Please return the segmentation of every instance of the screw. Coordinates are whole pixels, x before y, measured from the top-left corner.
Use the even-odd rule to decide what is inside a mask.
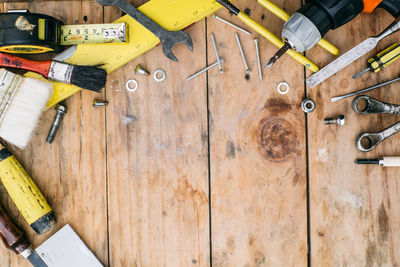
[[[250,70],[247,63],[244,53],[239,37],[237,33],[235,33],[235,37],[239,48],[242,59],[246,70],[246,74],[247,74],[251,71]]]
[[[99,99],[94,99],[93,102],[93,107],[99,107],[106,106],[108,105],[108,101],[98,100]]]
[[[135,72],[138,74],[140,74],[148,76],[151,74],[146,70],[145,70],[141,64],[138,64],[135,69]]]
[[[216,42],[215,39],[214,34],[211,34],[212,43],[213,45],[214,51],[216,55],[217,61],[220,71],[220,73],[221,73],[225,72],[223,71],[221,62],[217,48]]]
[[[220,21],[225,23],[225,24],[229,25],[242,32],[246,34],[250,35],[252,34],[248,31],[238,26],[231,23],[232,22],[226,21],[226,20],[219,17],[215,14],[214,13],[213,18],[220,20]]]
[[[200,71],[188,77],[186,80],[190,80],[196,77],[212,68],[218,65],[218,61]],[[224,62],[223,58],[221,56],[220,61],[220,62]]]
[[[340,126],[344,125],[345,123],[345,117],[344,115],[340,115],[336,118],[338,119],[333,119],[329,118],[324,120],[324,124],[326,125],[331,124],[336,124]]]
[[[50,129],[47,136],[46,141],[49,145],[50,144],[52,143],[54,139],[60,124],[64,116],[67,112],[67,107],[63,104],[60,103],[55,106],[56,114]]]
[[[257,60],[258,65],[259,75],[261,81],[263,80],[263,76],[261,64],[259,49],[258,43],[258,39],[254,39],[255,44],[256,48]]]

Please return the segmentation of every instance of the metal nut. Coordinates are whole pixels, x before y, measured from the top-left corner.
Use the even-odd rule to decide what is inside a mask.
[[[310,113],[314,111],[316,106],[315,102],[311,99],[307,98],[302,101],[301,106],[302,110],[306,113]]]

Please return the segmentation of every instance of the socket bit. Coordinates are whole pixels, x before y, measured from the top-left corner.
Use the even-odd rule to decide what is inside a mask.
[[[67,108],[65,104],[61,103],[60,103],[55,106],[56,114],[53,122],[47,136],[46,141],[49,145],[50,144],[52,143],[54,139],[60,124],[64,116],[67,112]]]
[[[151,74],[145,69],[143,67],[141,64],[138,64],[135,69],[135,72],[138,74],[140,74],[148,76]]]
[[[324,124],[327,125],[332,124],[336,124],[340,126],[343,126],[345,123],[345,117],[344,115],[340,115],[335,119],[329,118],[324,120]]]
[[[108,105],[108,101],[96,99],[94,99],[92,104],[94,108],[95,107],[101,107],[106,106]]]

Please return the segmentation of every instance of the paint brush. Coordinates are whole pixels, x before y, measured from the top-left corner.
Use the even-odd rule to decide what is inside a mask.
[[[0,136],[6,141],[20,148],[24,148],[29,141],[32,133],[38,123],[41,114],[44,109],[47,102],[52,95],[53,89],[52,84],[44,81],[30,78],[26,78],[20,75],[15,74],[4,69],[0,69]]]
[[[6,53],[0,53],[0,67],[5,67],[21,69],[32,71],[38,73],[51,80],[75,85],[82,88],[98,92],[105,86],[107,74],[105,70],[96,66],[73,65],[68,63],[51,60],[43,61],[35,61],[17,57]]]

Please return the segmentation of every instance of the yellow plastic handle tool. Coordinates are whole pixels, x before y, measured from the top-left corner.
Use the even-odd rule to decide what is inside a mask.
[[[370,64],[368,64],[371,70],[372,71],[376,73],[380,71],[383,68],[388,66],[395,61],[400,58],[400,45],[396,43],[395,43],[383,51],[377,54],[377,57],[369,59],[368,62]]]
[[[238,12],[240,13],[237,16],[238,18],[250,27],[279,48],[281,48],[284,44],[282,40],[269,31],[264,27],[255,21],[246,14],[242,12]],[[315,64],[301,54],[292,50],[288,50],[286,53],[294,59],[309,69],[314,72],[316,72],[320,69]]]
[[[257,2],[274,14],[286,22],[290,17],[290,15],[282,9],[268,0],[257,0]],[[324,39],[321,39],[318,43],[319,47],[320,46],[329,52],[334,55],[339,55],[339,49]]]

